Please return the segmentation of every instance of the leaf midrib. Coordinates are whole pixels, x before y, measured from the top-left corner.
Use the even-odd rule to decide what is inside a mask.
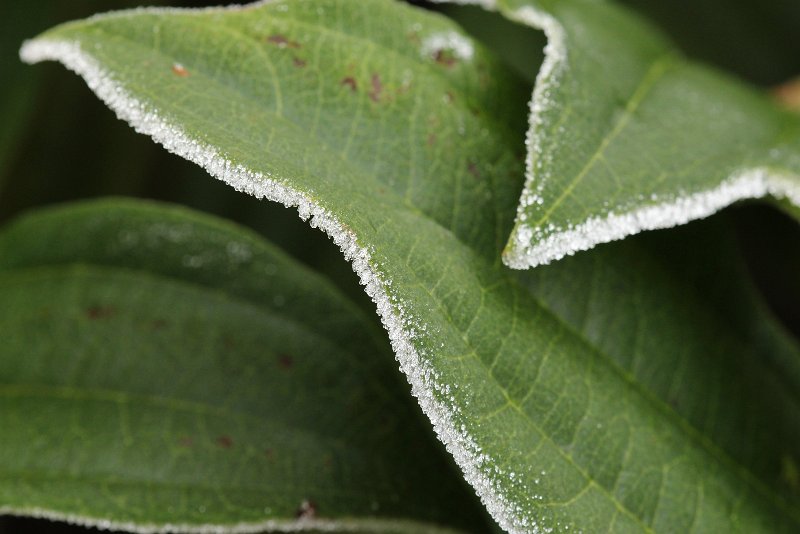
[[[639,83],[626,102],[624,111],[608,134],[601,139],[598,147],[592,154],[582,168],[566,185],[561,193],[550,205],[543,214],[532,226],[540,227],[565,200],[587,175],[597,161],[602,158],[606,149],[622,132],[636,111],[646,98],[649,93],[662,77],[667,73],[669,69],[675,67],[681,56],[670,50],[653,60]]]
[[[176,277],[142,269],[128,269],[117,266],[98,263],[61,263],[53,265],[29,267],[4,271],[0,271],[0,285],[15,282],[14,278],[26,277],[37,278],[35,277],[70,276],[77,272],[86,274],[85,268],[89,268],[89,275],[112,276],[147,276],[152,280],[174,284],[189,290],[220,297],[230,302],[253,310],[263,318],[269,320],[291,325],[299,331],[304,332],[306,337],[317,338],[341,354],[350,356],[351,351],[341,346],[338,342],[314,330],[296,318],[287,318],[244,298],[221,289]],[[249,410],[241,409],[236,410],[217,407],[221,412],[215,415],[224,416],[237,416],[254,418],[263,421],[267,420]],[[195,403],[199,406],[206,406],[210,409],[215,406],[198,401],[182,399],[171,399],[178,403],[187,403],[187,406]],[[154,395],[139,394],[146,398],[150,396],[155,400],[169,402],[171,398]],[[13,387],[13,385],[0,383],[0,396],[2,396],[4,387]],[[125,396],[125,392],[110,390],[98,390]],[[354,359],[350,363],[357,363]]]
[[[17,384],[0,383],[0,397],[11,399],[49,399],[109,403],[121,406],[139,406],[144,405],[156,408],[163,408],[177,412],[201,416],[211,416],[236,420],[237,422],[261,426],[280,426],[294,434],[319,437],[321,435],[307,431],[302,427],[291,426],[281,419],[270,419],[247,412],[214,405],[194,400],[189,400],[152,394],[126,392],[121,390],[92,387],[60,386],[33,383]],[[324,438],[330,444],[341,447],[355,447],[354,443],[336,437],[326,436]]]
[[[1,469],[0,474],[0,479],[6,479],[14,477],[28,480],[45,481],[53,480],[58,481],[69,480],[74,482],[83,483],[87,482],[111,484],[118,486],[135,487],[145,486],[149,491],[156,487],[169,490],[173,489],[198,490],[218,495],[226,491],[257,495],[261,497],[267,492],[279,495],[276,491],[267,487],[255,486],[250,484],[240,485],[215,483],[211,485],[198,481],[198,483],[182,482],[176,482],[172,479],[133,478],[129,476],[121,478],[102,473],[90,474],[81,474],[64,469],[32,470],[34,469],[14,470]],[[333,490],[314,490],[318,494],[327,493],[334,496],[348,495],[354,498],[363,499],[366,492],[357,492],[340,488]]]
[[[254,301],[230,292],[225,289],[206,285],[190,280],[171,275],[144,269],[135,269],[94,262],[66,262],[41,266],[31,266],[9,270],[0,270],[0,285],[8,283],[7,277],[68,276],[73,275],[77,272],[86,273],[82,268],[90,268],[89,274],[93,275],[130,276],[146,276],[154,280],[171,283],[204,294],[220,297],[232,303],[255,310],[260,315],[271,321],[279,323],[290,324],[298,330],[306,332],[308,336],[320,339],[330,346],[336,348],[340,354],[350,354],[349,350],[330,338],[316,331],[308,325],[293,317],[288,318]]]

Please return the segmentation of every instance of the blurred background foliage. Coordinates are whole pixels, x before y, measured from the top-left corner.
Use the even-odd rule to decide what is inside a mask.
[[[248,197],[207,176],[200,168],[166,152],[147,138],[137,134],[98,101],[79,78],[56,64],[28,67],[17,59],[20,42],[58,23],[113,9],[131,8],[142,3],[135,0],[4,0],[0,8],[0,224],[33,207],[94,197],[121,195],[171,201],[228,218],[257,230],[303,262],[324,273],[357,302],[372,312],[372,306],[358,285],[349,266],[325,236],[299,220],[294,211]],[[800,74],[800,3],[796,0],[670,0],[620,0],[662,27],[690,57],[705,61],[766,91]],[[800,336],[800,276],[800,225],[773,208],[746,203],[728,210],[738,228],[740,241],[754,279],[776,313]],[[476,7],[444,6],[413,0],[416,5],[443,12],[494,49],[513,68],[533,84],[541,60],[545,37],[539,32],[511,24]],[[0,518],[0,532],[80,532],[79,528],[27,519]],[[147,4],[197,7],[221,3],[155,0]]]

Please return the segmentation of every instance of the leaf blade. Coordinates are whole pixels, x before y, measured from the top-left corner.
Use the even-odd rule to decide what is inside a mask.
[[[386,348],[371,335],[372,328],[356,308],[325,282],[262,241],[236,227],[180,210],[117,200],[59,209],[21,220],[0,234],[3,331],[8,333],[0,361],[0,416],[7,430],[2,437],[2,513],[44,516],[96,526],[102,524],[139,531],[160,531],[176,525],[190,532],[226,527],[245,531],[330,528],[358,531],[438,530],[436,523],[464,526],[481,519],[424,432],[414,437],[417,418],[392,372]],[[315,501],[316,519],[298,522],[295,515],[304,500]],[[438,512],[450,498],[466,515],[451,520]],[[64,233],[80,230],[87,241],[63,240]],[[426,472],[438,482],[417,484],[416,475]],[[193,260],[199,250],[205,253],[203,273]],[[412,487],[421,499],[398,497]],[[302,297],[304,292],[314,293],[314,309]]]
[[[516,222],[503,257],[507,265],[519,269],[532,267],[646,230],[670,227],[710,215],[739,200],[772,196],[796,206],[800,203],[800,167],[796,156],[800,147],[800,125],[796,119],[772,106],[769,102],[722,75],[686,60],[655,28],[611,2],[592,3],[579,1],[552,4],[524,0],[490,3],[496,9],[515,21],[544,30],[548,37],[545,62],[538,77],[531,108],[527,180],[518,206]]]

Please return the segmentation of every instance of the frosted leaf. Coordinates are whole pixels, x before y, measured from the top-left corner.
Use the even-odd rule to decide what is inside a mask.
[[[682,474],[693,488],[701,484],[716,494],[701,503],[712,514],[732,506],[731,495],[745,493],[736,503],[758,518],[762,502],[736,476],[716,478],[721,464],[705,435],[695,441],[684,423],[644,398],[637,382],[522,285],[526,278],[516,278],[499,264],[497,238],[509,229],[503,225],[514,205],[520,168],[513,153],[514,138],[501,125],[513,123],[510,104],[518,100],[490,95],[473,70],[478,61],[465,62],[458,70],[430,64],[440,45],[465,58],[479,58],[484,51],[474,42],[469,50],[448,36],[458,28],[422,25],[419,36],[408,36],[413,20],[398,22],[398,32],[375,48],[391,47],[396,72],[352,47],[362,39],[381,39],[382,33],[337,41],[336,54],[328,58],[338,71],[306,80],[293,63],[278,64],[289,48],[270,48],[270,64],[285,76],[276,77],[224,44],[231,56],[215,65],[231,78],[254,75],[246,86],[265,90],[263,102],[218,83],[214,107],[201,101],[208,87],[175,95],[175,77],[156,91],[132,89],[114,77],[128,78],[113,56],[104,56],[103,67],[76,39],[43,37],[24,46],[22,53],[27,60],[58,59],[83,76],[101,98],[134,127],[239,190],[297,208],[300,217],[329,235],[348,259],[381,318],[401,368],[435,430],[495,520],[510,532],[545,532],[568,521],[555,510],[590,503],[635,523],[638,519],[615,489],[593,479],[593,454],[579,438],[567,443],[554,424],[592,428],[623,413],[634,443],[665,446],[664,456],[649,454],[626,466],[632,478],[663,470],[676,455],[688,457],[693,469]],[[618,230],[602,227],[609,220],[629,228],[629,203],[622,206],[610,195],[600,199],[602,218],[543,219],[531,210],[548,210],[554,205],[551,185],[561,175],[553,167],[566,161],[544,137],[563,90],[583,90],[570,81],[570,61],[581,61],[582,51],[572,46],[573,33],[559,22],[558,12],[531,5],[505,14],[513,19],[542,27],[549,37],[547,56],[533,93],[527,162],[529,190],[523,196],[519,247],[532,242],[546,243],[545,256],[573,252],[581,239],[590,241]],[[232,98],[248,113],[231,109],[222,125],[186,111],[184,101],[194,98],[211,112]],[[349,68],[342,50],[366,64],[360,83],[340,83]],[[634,192],[634,203],[656,198],[656,208],[672,197],[655,190]],[[496,169],[490,179],[475,170],[465,154]],[[548,486],[556,477],[568,490],[555,497]],[[554,366],[546,380],[529,387],[545,366]],[[162,92],[168,96],[155,107],[148,95]],[[476,114],[465,105],[471,99],[484,103]],[[555,131],[568,138],[570,123],[565,120]],[[443,131],[456,146],[436,144]],[[560,411],[562,399],[583,404]],[[719,201],[712,195],[695,204],[705,206]],[[196,84],[199,76],[189,75],[179,82]],[[507,330],[499,341],[486,333]],[[588,445],[613,446],[613,438]],[[347,144],[349,135],[360,136],[357,143]],[[604,3],[590,3],[593,8],[608,9]],[[621,115],[634,117],[634,105]],[[277,142],[281,150],[263,150]],[[180,59],[190,73],[192,62]],[[268,16],[257,27],[268,28]],[[542,478],[542,466],[553,476]],[[584,518],[574,514],[574,525]],[[477,2],[487,8],[495,2]]]

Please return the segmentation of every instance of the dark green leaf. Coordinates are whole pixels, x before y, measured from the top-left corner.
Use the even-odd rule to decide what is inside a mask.
[[[0,365],[0,512],[58,518],[85,524],[140,530],[182,525],[181,530],[327,528],[384,532],[435,530],[435,522],[461,527],[480,524],[481,516],[424,427],[394,369],[390,352],[360,311],[317,276],[246,230],[183,210],[115,200],[47,211],[17,221],[0,235],[0,331],[4,332]]]

